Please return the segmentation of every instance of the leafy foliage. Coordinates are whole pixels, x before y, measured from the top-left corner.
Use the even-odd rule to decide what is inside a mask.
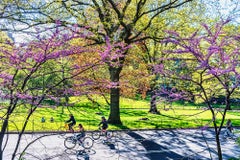
[[[184,82],[189,82],[194,85],[196,90],[189,92],[203,100],[212,114],[212,122],[214,126],[219,159],[222,159],[222,153],[219,138],[220,132],[224,122],[227,110],[231,109],[230,106],[230,99],[235,90],[238,88],[240,82],[239,61],[239,49],[238,45],[239,41],[239,35],[235,34],[231,35],[225,33],[224,28],[230,20],[217,23],[214,28],[207,26],[209,25],[203,24],[206,32],[194,32],[190,37],[183,37],[178,33],[173,31],[169,31],[169,37],[164,40],[163,43],[169,43],[176,46],[176,49],[165,50],[170,56],[162,61],[171,60],[174,67],[174,69],[161,63],[155,67],[155,71],[171,79],[179,80]],[[164,94],[176,100],[181,99],[185,97],[189,97],[187,93],[176,85],[171,88],[162,88],[159,95]],[[214,110],[212,98],[215,96],[220,94],[224,94],[225,100],[225,108],[221,111]],[[217,123],[217,116],[220,112],[221,116],[220,120],[221,122],[219,126]]]

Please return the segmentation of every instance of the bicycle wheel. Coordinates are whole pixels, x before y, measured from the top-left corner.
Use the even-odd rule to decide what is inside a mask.
[[[99,139],[100,137],[101,132],[99,131],[96,131],[92,132],[92,138],[95,140]]]
[[[67,149],[71,149],[75,147],[76,145],[76,140],[72,137],[67,137],[64,141],[64,145]]]
[[[82,144],[83,148],[88,149],[90,149],[93,145],[93,139],[89,137],[84,137],[82,140]]]

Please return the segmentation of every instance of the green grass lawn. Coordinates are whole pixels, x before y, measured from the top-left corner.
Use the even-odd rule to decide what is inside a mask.
[[[193,105],[187,104],[178,104],[176,103],[170,106],[169,105],[164,107],[164,104],[160,104],[159,106],[160,115],[157,115],[148,113],[149,107],[149,102],[142,100],[134,100],[125,98],[121,98],[121,110],[120,108],[121,116],[121,120],[123,124],[120,126],[109,125],[109,129],[115,130],[118,129],[153,129],[176,128],[195,128],[203,126],[207,124],[212,125],[211,120],[211,115],[210,111],[202,109]],[[64,121],[68,119],[69,112],[73,113],[78,123],[82,123],[86,130],[96,130],[102,116],[108,117],[109,113],[109,109],[101,98],[95,98],[101,105],[101,107],[98,107],[90,102],[84,98],[73,98],[70,100],[76,104],[71,107],[66,108],[66,107],[59,106],[55,108],[49,108],[45,107],[37,109],[30,119],[27,126],[26,131],[58,131],[61,126],[64,126]],[[26,114],[27,110],[23,108],[18,108],[11,116],[9,123],[9,131],[18,131],[22,127]],[[228,113],[226,119],[231,118],[234,126],[240,126],[240,112],[232,111]],[[41,123],[41,117],[45,116],[46,122]],[[50,122],[50,117],[54,117],[54,122]],[[220,111],[217,115],[217,118],[221,118]],[[143,118],[147,118],[149,120],[140,120]],[[3,114],[4,110],[1,110],[0,114]]]

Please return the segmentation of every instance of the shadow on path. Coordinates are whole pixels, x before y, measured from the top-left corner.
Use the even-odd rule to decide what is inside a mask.
[[[138,134],[134,132],[128,132],[128,135],[132,137],[143,145],[143,147],[147,150],[147,154],[146,155],[149,159],[154,160],[160,160],[158,159],[165,160],[173,159],[175,160],[179,159],[184,160],[194,160],[188,157],[183,157],[183,156],[169,150],[167,148],[160,145],[150,140],[148,140]]]
[[[116,149],[114,144],[112,142],[108,141],[107,141],[102,144],[104,144],[108,146],[111,150],[115,150]]]

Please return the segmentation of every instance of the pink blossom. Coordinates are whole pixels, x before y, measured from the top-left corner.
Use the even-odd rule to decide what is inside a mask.
[[[13,77],[14,76],[6,73],[0,73],[0,78],[4,79],[5,80],[9,80],[7,81],[12,80]]]

